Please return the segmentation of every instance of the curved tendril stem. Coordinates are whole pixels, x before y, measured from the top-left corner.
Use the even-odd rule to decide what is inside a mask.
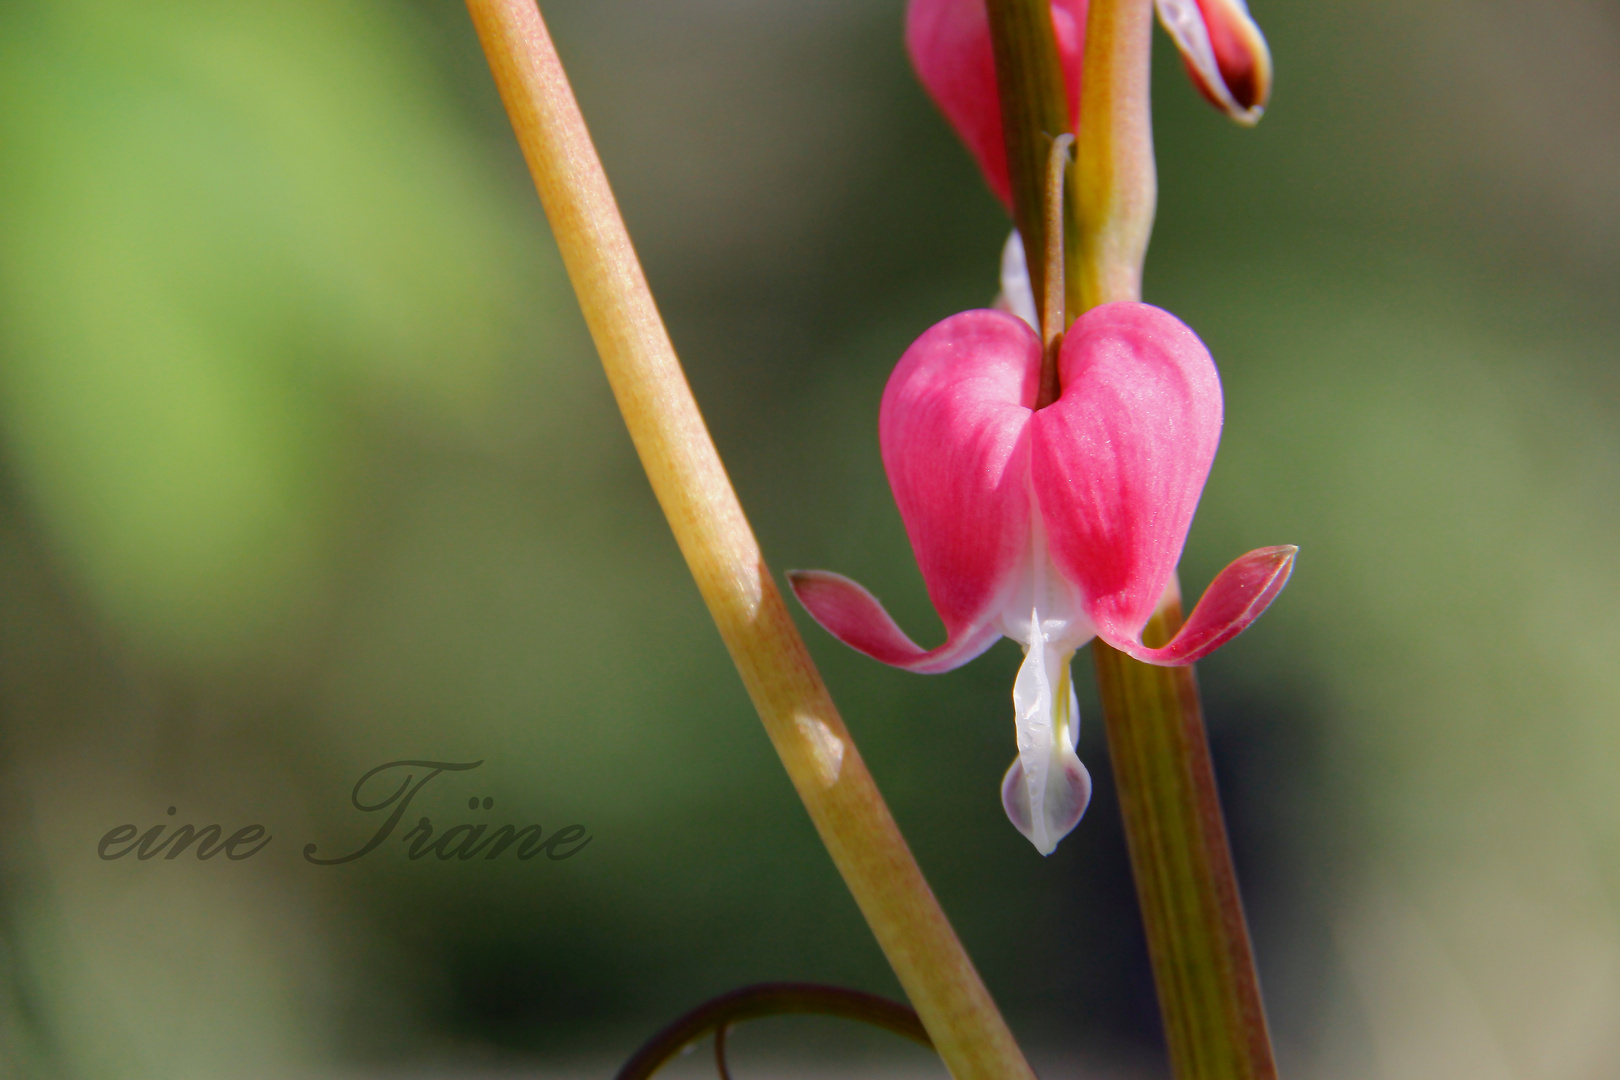
[[[1043,208],[1046,224],[1045,262],[1046,266],[1045,299],[1042,315],[1042,338],[1048,346],[1065,329],[1063,212],[1065,171],[1070,159],[1070,150],[1076,140],[1073,134],[1065,133],[1053,139],[1048,156]]]
[[[876,995],[838,987],[805,983],[771,983],[746,986],[702,1003],[649,1038],[616,1074],[615,1080],[647,1080],[686,1046],[714,1030],[716,1059],[722,1080],[730,1080],[725,1058],[725,1031],[739,1021],[775,1015],[794,1014],[828,1015],[867,1023],[903,1036],[933,1050],[933,1044],[914,1010],[907,1006]]]
[[[732,1080],[728,1067],[726,1057],[726,1036],[730,1026],[729,1022],[719,1024],[715,1029],[714,1040],[714,1050],[719,1080]]]

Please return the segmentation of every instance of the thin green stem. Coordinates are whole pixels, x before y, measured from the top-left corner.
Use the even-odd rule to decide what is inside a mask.
[[[1049,148],[1046,176],[1043,188],[1043,217],[1047,237],[1043,259],[1045,265],[1044,298],[1041,315],[1041,330],[1043,341],[1049,346],[1058,339],[1066,328],[1064,285],[1064,189],[1070,149],[1075,141],[1072,134],[1065,133],[1052,141]]]
[[[1276,1069],[1209,751],[1195,674],[1191,667],[1166,668],[1141,663],[1097,640],[1092,647],[1114,775],[1174,1074],[1180,1080],[1275,1080]],[[1169,601],[1149,624],[1145,639],[1154,646],[1170,639],[1183,620],[1178,599]]]
[[[1067,132],[1051,142],[1044,195],[1044,217],[1046,228],[1044,299],[1041,309],[1041,333],[1043,344],[1043,360],[1036,407],[1043,408],[1056,400],[1059,393],[1058,362],[1066,321],[1063,223],[1064,219],[1065,186],[1070,149],[1075,138]]]

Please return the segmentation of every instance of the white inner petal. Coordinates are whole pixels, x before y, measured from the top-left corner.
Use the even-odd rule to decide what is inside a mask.
[[[1022,795],[1029,808],[1029,838],[1044,855],[1054,849],[1056,841],[1051,838],[1044,811],[1049,766],[1056,737],[1053,727],[1052,688],[1048,670],[1049,650],[1042,644],[1031,643],[1016,679],[1013,693],[1018,751],[1025,789]]]
[[[1000,272],[1000,282],[1001,290],[995,306],[1022,319],[1039,335],[1040,329],[1021,236],[1016,227],[1010,234],[1002,252]]]
[[[1073,587],[1051,566],[1043,529],[1037,512],[1029,568],[1002,615],[1003,633],[1024,644],[1026,653],[1013,690],[1018,756],[1003,783],[1003,801],[1010,818],[1042,854],[1051,854],[1059,840],[1076,825],[1089,800],[1090,779],[1075,753],[1078,737],[1079,711],[1069,669],[1074,650],[1094,636],[1093,628],[1080,607]]]
[[[1081,819],[1091,795],[1091,779],[1075,752],[1078,733],[1078,707],[1068,668],[1072,654],[1056,656],[1044,649],[1031,651],[1031,656],[1047,655],[1031,664],[1027,660],[1014,691],[1019,715],[1020,753],[1006,773],[1002,787],[1003,805],[1011,821],[1043,854],[1050,854],[1059,842]],[[1058,678],[1041,685],[1044,673],[1056,673]],[[1058,705],[1055,710],[1046,704],[1054,698]]]

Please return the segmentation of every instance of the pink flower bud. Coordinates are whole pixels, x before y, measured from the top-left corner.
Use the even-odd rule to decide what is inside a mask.
[[[1179,48],[1188,71],[1201,94],[1236,121],[1250,126],[1258,121],[1269,98],[1272,76],[1270,55],[1265,39],[1249,14],[1244,0],[1155,0],[1159,19]]]

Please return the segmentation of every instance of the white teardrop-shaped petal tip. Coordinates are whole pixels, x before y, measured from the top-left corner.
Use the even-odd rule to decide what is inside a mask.
[[[1001,790],[1003,806],[1012,824],[1044,855],[1050,855],[1058,844],[1081,820],[1091,798],[1092,782],[1086,767],[1071,750],[1057,763],[1060,767],[1046,784],[1042,828],[1037,830],[1021,762],[1016,758],[1005,774]]]

